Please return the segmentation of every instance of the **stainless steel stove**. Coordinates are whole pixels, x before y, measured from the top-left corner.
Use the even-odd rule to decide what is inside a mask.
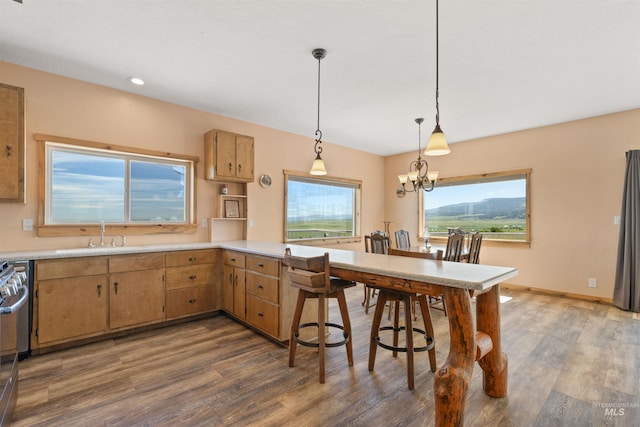
[[[24,266],[16,267],[7,261],[0,261],[0,393],[0,426],[10,424],[13,416],[18,394],[18,335],[19,311],[29,300],[28,273]]]

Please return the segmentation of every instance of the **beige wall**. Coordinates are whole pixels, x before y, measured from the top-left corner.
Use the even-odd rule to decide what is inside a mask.
[[[462,176],[491,172],[531,168],[531,246],[482,244],[481,263],[510,266],[519,268],[519,275],[509,282],[517,285],[608,299],[612,297],[619,229],[619,225],[614,225],[614,216],[620,215],[625,166],[625,151],[640,148],[640,109],[518,132],[453,144],[449,156],[429,158],[430,167],[440,171],[440,177]],[[399,199],[393,195],[397,186],[397,175],[406,169],[417,153],[413,152],[385,158],[385,171],[386,217],[394,222],[392,229],[408,228],[413,236],[417,235],[417,204],[415,194]],[[588,278],[597,278],[598,288],[588,288]]]
[[[283,238],[283,170],[308,171],[314,158],[313,145],[314,117],[309,118],[309,137],[297,135],[124,92],[18,66],[0,61],[0,82],[25,88],[26,118],[26,204],[0,203],[0,252],[75,247],[85,246],[89,240],[83,237],[47,238],[37,237],[35,231],[22,231],[22,218],[30,218],[37,222],[37,152],[34,134],[40,133],[199,156],[203,158],[203,134],[212,128],[255,136],[255,178],[266,173],[272,177],[273,185],[265,190],[256,182],[248,185],[248,213],[254,224],[248,231],[248,239],[280,242]],[[364,230],[380,228],[384,206],[384,194],[377,190],[382,188],[384,180],[380,173],[384,164],[384,158],[324,142],[323,155],[330,175],[363,180],[363,213],[362,226]],[[202,160],[197,168],[197,220],[212,217],[219,183],[203,181],[204,167]],[[209,229],[199,227],[195,234],[128,236],[128,244],[133,245],[209,241]],[[218,222],[213,229],[214,239],[226,236]],[[361,244],[347,244],[342,247],[360,249]]]
[[[450,156],[429,159],[432,167],[441,171],[443,177],[526,168],[533,169],[531,188],[532,242],[530,247],[483,245],[482,263],[517,267],[521,274],[510,282],[518,285],[611,299],[614,278],[619,226],[613,224],[613,216],[619,215],[625,163],[624,153],[640,140],[640,109],[454,144]],[[255,175],[270,174],[273,185],[265,189],[254,183],[248,185],[249,215],[254,224],[248,231],[248,239],[267,241],[283,241],[283,169],[307,171],[313,158],[313,118],[310,118],[309,138],[253,124],[6,63],[0,61],[0,82],[25,88],[27,132],[27,204],[0,203],[0,252],[85,246],[86,238],[37,238],[35,231],[21,231],[22,218],[37,219],[37,161],[34,134],[41,133],[193,155],[203,157],[203,133],[214,128],[255,136]],[[404,228],[416,235],[418,209],[414,197],[396,198],[397,176],[417,156],[415,152],[385,158],[325,142],[324,156],[330,175],[363,180],[362,231],[366,232],[383,228],[382,220],[392,220],[391,231]],[[218,183],[203,181],[203,162],[198,165],[197,220],[212,217]],[[209,241],[209,229],[200,227],[195,234],[132,236],[128,239],[130,245],[161,243]],[[588,277],[598,278],[598,288],[587,287]],[[342,245],[346,248],[362,250],[362,243]],[[225,234],[214,229],[214,239]]]

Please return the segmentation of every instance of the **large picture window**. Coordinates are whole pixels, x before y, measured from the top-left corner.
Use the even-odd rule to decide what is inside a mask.
[[[50,137],[45,139],[40,139],[44,170],[40,171],[44,179],[41,187],[44,191],[39,217],[39,231],[59,227],[66,227],[67,232],[58,234],[75,234],[71,225],[81,225],[76,229],[82,231],[84,224],[94,225],[103,222],[112,226],[126,227],[128,233],[132,233],[133,227],[145,226],[167,233],[167,225],[174,231],[183,231],[194,226],[193,207],[195,190],[194,177],[194,159],[187,156],[179,156],[105,145],[84,141],[68,140],[64,138]]]
[[[314,241],[349,239],[359,236],[360,220],[360,201],[361,185],[360,181],[336,178],[318,177],[300,173],[285,171],[285,210],[286,214],[285,227],[285,241],[316,240]]]
[[[530,222],[529,178],[532,170],[522,170],[452,178],[445,178],[439,181],[435,190],[423,195],[422,224],[424,234],[430,237],[446,237],[450,228],[460,228],[467,232],[482,232],[485,239],[492,240],[524,242],[530,242]]]

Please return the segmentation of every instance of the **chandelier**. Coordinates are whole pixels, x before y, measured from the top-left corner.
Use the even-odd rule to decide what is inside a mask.
[[[321,143],[322,133],[319,128],[320,110],[320,61],[325,57],[326,53],[325,49],[318,48],[313,50],[312,54],[318,61],[318,97],[317,120],[317,127],[315,134],[317,138],[314,148],[316,155],[309,173],[312,175],[326,175],[327,171],[323,160],[321,157],[322,148]]]
[[[423,118],[416,118],[415,121],[418,125],[418,158],[410,163],[409,171],[406,174],[398,175],[401,186],[396,193],[398,197],[403,197],[408,192],[416,192],[422,190],[429,192],[434,189],[438,176],[438,171],[429,171],[429,166],[427,161],[421,157],[421,125],[424,120]],[[410,183],[410,187],[406,186]]]

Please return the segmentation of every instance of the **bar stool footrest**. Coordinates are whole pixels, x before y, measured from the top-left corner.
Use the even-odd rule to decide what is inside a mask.
[[[333,328],[340,329],[342,333],[344,339],[340,341],[334,342],[325,342],[325,347],[330,348],[336,347],[344,345],[348,343],[350,339],[350,337],[348,333],[344,331],[344,327],[342,325],[326,322],[325,327],[329,328]],[[294,333],[294,340],[300,345],[308,347],[319,348],[319,342],[306,341],[299,338],[299,332]],[[309,323],[299,324],[299,329],[310,327],[317,327],[320,325],[316,322]]]
[[[415,327],[411,330],[424,336],[426,342],[425,346],[418,347],[414,347],[413,352],[421,352],[428,351],[434,348],[434,338],[427,335],[425,331]],[[399,347],[384,343],[380,339],[380,335],[373,338],[378,346],[391,351],[403,352],[407,353],[407,347]],[[399,332],[407,330],[405,326],[402,326],[395,328],[392,326],[379,327],[379,331],[383,331],[390,330]]]

